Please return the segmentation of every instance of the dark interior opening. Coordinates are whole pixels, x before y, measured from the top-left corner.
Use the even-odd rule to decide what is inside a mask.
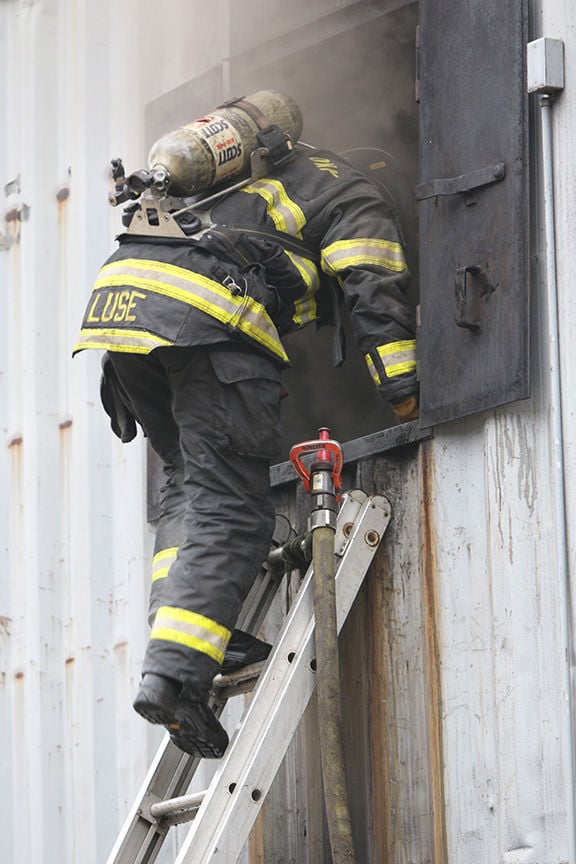
[[[347,155],[384,187],[385,197],[393,197],[402,226],[412,278],[409,301],[415,311],[418,295],[417,213],[413,190],[418,181],[418,107],[415,97],[415,73],[417,5],[413,3],[329,36],[304,47],[274,59],[274,45],[262,54],[267,61],[260,66],[258,48],[230,59],[231,90],[236,96],[268,88],[288,91],[301,107],[304,118],[303,141]],[[283,401],[283,451],[286,455],[292,443],[315,436],[319,426],[328,426],[339,440],[348,441],[397,424],[392,411],[378,397],[361,353],[357,350],[347,325],[347,359],[343,367],[335,369],[332,364],[332,328],[310,326],[284,340],[293,367],[285,373],[285,386],[290,395]]]
[[[256,13],[259,0],[230,6],[231,58],[147,105],[146,113],[147,147],[166,132],[216,108],[226,98],[248,94],[260,89],[278,89],[289,93],[299,103],[305,120],[302,141],[346,155],[384,187],[385,198],[394,202],[401,223],[411,275],[409,302],[414,315],[418,302],[418,242],[417,211],[413,191],[418,181],[418,105],[416,101],[416,32],[418,21],[418,2],[362,0],[310,21],[311,10],[298,10],[299,1],[289,10],[292,29],[258,44],[258,32],[278,33],[278,9],[268,0],[261,4],[262,23]],[[310,326],[284,340],[292,363],[283,380],[289,396],[283,400],[283,461],[293,443],[315,437],[319,426],[329,426],[333,437],[345,443],[398,425],[394,413],[378,396],[361,353],[356,349],[346,319],[347,358],[343,367],[336,369],[332,363],[332,328]],[[149,519],[155,519],[160,472],[156,459],[150,453],[149,474]]]

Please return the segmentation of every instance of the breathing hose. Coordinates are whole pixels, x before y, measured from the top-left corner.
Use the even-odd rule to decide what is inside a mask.
[[[333,864],[355,864],[355,859],[345,775],[343,733],[341,707],[335,580],[335,562],[336,490],[340,487],[341,447],[330,439],[328,429],[319,429],[319,441],[305,442],[291,449],[290,459],[303,480],[306,490],[312,494],[312,509],[310,524],[312,535],[312,555],[314,575],[314,601],[319,735],[325,806]],[[317,451],[317,458],[309,473],[300,460],[303,453]]]

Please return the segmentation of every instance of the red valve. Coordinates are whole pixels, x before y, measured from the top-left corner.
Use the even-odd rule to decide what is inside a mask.
[[[310,493],[310,471],[303,465],[302,456],[311,453],[317,453],[317,462],[332,462],[332,475],[335,490],[339,491],[341,487],[341,474],[343,461],[341,445],[336,441],[329,438],[330,433],[328,428],[322,427],[319,431],[319,439],[307,441],[293,446],[290,451],[290,461],[303,482],[306,492]]]

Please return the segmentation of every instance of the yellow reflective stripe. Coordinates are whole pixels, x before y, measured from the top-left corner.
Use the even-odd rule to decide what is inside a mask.
[[[154,556],[152,564],[152,582],[162,578],[166,578],[170,569],[176,558],[178,547],[170,547],[159,552]]]
[[[314,262],[293,253],[288,250],[284,250],[287,255],[294,266],[298,271],[307,289],[304,295],[294,301],[295,312],[292,319],[297,325],[301,326],[314,320],[318,317],[317,312],[317,306],[315,296],[319,287],[319,274]]]
[[[174,547],[169,547],[160,551],[154,555],[153,560],[153,564],[160,561],[167,559],[175,558],[179,547],[178,546]]]
[[[80,338],[73,349],[74,353],[87,348],[146,354],[158,347],[172,346],[172,342],[145,331],[138,331],[119,329],[97,328],[83,328],[80,332]]]
[[[264,306],[252,298],[245,296],[238,308],[236,315],[232,317],[228,323],[233,327],[245,333],[265,347],[285,362],[289,359],[283,347],[277,330],[267,313]]]
[[[297,203],[290,199],[283,184],[278,180],[263,178],[242,188],[242,192],[260,195],[266,202],[267,215],[272,219],[277,230],[290,234],[297,237],[301,237],[301,230],[306,224],[305,215]]]
[[[410,361],[391,365],[386,367],[387,377],[394,377],[402,374],[411,372],[416,369],[416,361]]]
[[[367,364],[370,373],[376,385],[381,385],[381,380],[377,370],[374,364],[372,359],[369,354],[365,354],[365,360]]]
[[[378,354],[381,359],[388,378],[414,371],[416,368],[416,340],[402,340],[400,341],[386,344],[377,347]]]
[[[289,359],[282,345],[276,328],[262,304],[250,297],[235,297],[221,284],[205,276],[174,265],[140,259],[127,259],[104,265],[94,286],[94,290],[125,285],[127,278],[132,286],[189,304],[223,323],[236,327],[285,361]]]
[[[207,654],[219,663],[223,661],[227,645],[231,635],[231,631],[214,621],[200,614],[175,607],[163,606],[158,609],[150,636],[151,639],[159,639],[179,644]]]
[[[395,272],[402,272],[407,270],[403,248],[399,242],[368,238],[356,238],[356,239],[337,241],[322,250],[322,268],[327,274],[332,275],[349,267],[367,265],[380,266]]]

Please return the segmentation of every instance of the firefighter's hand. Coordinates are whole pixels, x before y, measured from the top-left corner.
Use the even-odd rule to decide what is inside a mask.
[[[126,443],[134,439],[137,433],[137,428],[135,419],[122,396],[117,378],[114,369],[106,352],[102,360],[102,373],[100,383],[100,395],[102,404],[111,421],[111,427],[115,435],[120,438],[122,442]]]
[[[398,418],[402,422],[406,422],[418,419],[419,415],[419,406],[417,396],[411,396],[402,402],[397,404],[392,404],[391,407]]]

